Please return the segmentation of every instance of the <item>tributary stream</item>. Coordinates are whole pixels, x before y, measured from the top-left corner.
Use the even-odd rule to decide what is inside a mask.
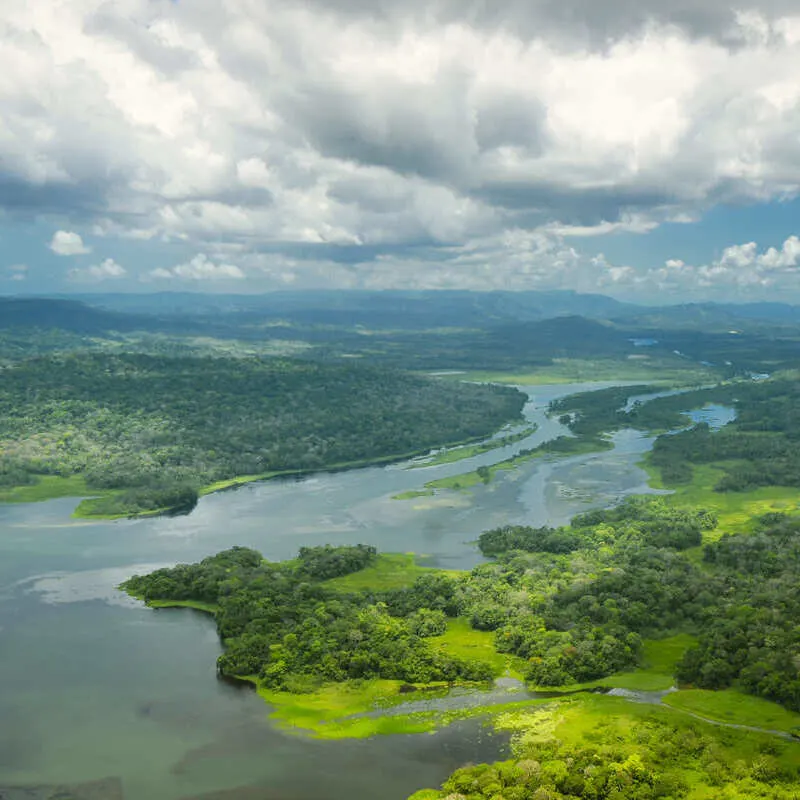
[[[205,497],[189,516],[113,522],[82,522],[69,517],[78,500],[59,500],[29,505],[0,505],[0,798],[17,798],[8,786],[81,783],[111,777],[124,789],[125,800],[178,800],[201,797],[211,800],[401,800],[419,788],[437,785],[460,764],[500,758],[507,742],[475,720],[463,721],[434,734],[322,742],[275,730],[264,703],[253,693],[216,680],[215,663],[220,647],[212,618],[187,610],[151,610],[117,592],[114,586],[132,574],[181,561],[191,562],[233,545],[252,546],[274,561],[290,557],[303,545],[369,543],[386,552],[417,552],[431,565],[467,569],[482,560],[474,542],[482,530],[505,524],[561,524],[586,508],[606,506],[627,494],[647,491],[644,472],[635,465],[653,440],[632,430],[616,433],[614,450],[562,459],[529,461],[469,493],[447,492],[400,502],[391,498],[436,478],[459,474],[503,459],[567,431],[544,413],[551,399],[612,384],[594,384],[528,387],[527,420],[539,424],[536,433],[516,444],[455,463],[409,471],[404,464],[256,484]],[[730,410],[719,409],[720,423]]]

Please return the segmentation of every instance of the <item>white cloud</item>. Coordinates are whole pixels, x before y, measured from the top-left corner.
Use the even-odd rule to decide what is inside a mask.
[[[90,248],[85,246],[80,235],[74,232],[59,230],[53,236],[48,248],[58,255],[65,256],[70,256],[86,254],[90,252]]]
[[[199,281],[212,281],[239,280],[245,278],[245,273],[236,265],[225,263],[214,263],[204,254],[200,253],[187,262],[175,266],[169,269],[161,268],[152,269],[149,273],[149,277],[155,279],[175,279]]]
[[[99,264],[90,266],[85,268],[74,268],[68,271],[68,276],[70,280],[94,282],[125,277],[127,273],[126,269],[109,257]]]
[[[332,247],[389,251],[396,269],[407,269],[408,283],[477,285],[502,281],[528,286],[540,269],[559,286],[580,268],[621,286],[631,274],[601,270],[564,244],[565,239],[651,230],[665,220],[691,222],[719,201],[754,202],[795,196],[800,190],[800,23],[795,0],[744,0],[733,8],[727,0],[640,0],[533,2],[505,0],[489,3],[341,0],[175,3],[164,0],[89,0],[55,5],[44,0],[5,0],[0,31],[0,185],[4,206],[58,214],[62,225],[135,241],[179,241],[210,254],[214,244],[242,247],[256,264],[265,248],[290,256],[294,245],[319,250],[318,258],[298,262],[288,273],[300,284],[303,276],[337,275],[344,281],[386,282],[385,263],[371,256],[358,267],[319,268]],[[510,254],[496,276],[471,254],[493,251],[506,234],[555,241],[548,255]],[[150,271],[150,277],[198,280],[244,277],[239,266],[193,262]],[[62,256],[89,252],[79,234],[60,229],[49,246]],[[730,270],[752,256],[743,244],[719,262]],[[760,254],[778,267],[793,259],[790,247]],[[427,275],[417,271],[425,251]]]
[[[726,248],[723,252],[719,265],[723,267],[740,268],[748,267],[753,264],[756,259],[757,249],[757,245],[754,241],[740,245],[733,245]]]
[[[718,258],[705,264],[692,265],[676,258],[667,260],[663,266],[639,270],[621,269],[608,265],[608,272],[618,284],[617,288],[625,291],[628,295],[654,299],[666,300],[689,296],[708,299],[734,299],[745,301],[774,297],[774,287],[781,285],[784,297],[800,292],[800,238],[794,235],[788,237],[780,247],[769,247],[761,251],[756,241],[727,246]]]
[[[772,246],[764,253],[758,257],[758,262],[761,267],[777,271],[784,269],[794,271],[800,260],[800,239],[794,235],[786,239],[779,251]]]

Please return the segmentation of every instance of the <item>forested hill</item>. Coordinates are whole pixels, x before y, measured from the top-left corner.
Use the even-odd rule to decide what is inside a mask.
[[[238,476],[296,470],[301,471],[395,457],[490,434],[505,423],[519,419],[526,395],[507,387],[450,383],[356,365],[334,365],[283,359],[166,358],[142,355],[81,354],[33,359],[0,370],[0,486],[10,487],[34,483],[43,475],[83,476],[90,489],[125,490],[101,503],[103,513],[132,512],[173,505],[172,496],[184,505],[188,491]]]
[[[58,330],[80,334],[96,334],[114,330],[121,331],[145,330],[155,327],[155,319],[141,315],[125,314],[93,307],[88,304],[74,300],[38,298],[0,298],[0,329],[23,330],[35,329],[46,330]]]

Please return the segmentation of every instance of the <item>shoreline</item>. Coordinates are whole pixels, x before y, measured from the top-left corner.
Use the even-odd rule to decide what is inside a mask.
[[[70,518],[91,521],[110,521],[158,517],[192,512],[171,507],[145,510],[133,513],[105,514],[92,513],[90,509],[93,500],[113,495],[126,490],[109,490],[91,491],[86,485],[83,475],[74,475],[66,477],[45,475],[35,484],[11,487],[0,493],[0,504],[18,504],[42,502],[55,499],[76,498],[80,499]],[[386,466],[429,455],[432,450],[444,448],[454,448],[472,445],[485,441],[503,430],[511,421],[485,435],[480,435],[400,454],[393,454],[337,463],[319,467],[269,471],[253,475],[243,475],[207,484],[197,489],[198,498],[219,492],[232,490],[248,484],[280,478],[300,478],[317,474],[341,472],[378,466]]]

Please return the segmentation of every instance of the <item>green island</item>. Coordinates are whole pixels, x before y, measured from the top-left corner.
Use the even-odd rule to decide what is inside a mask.
[[[674,490],[671,495],[632,497],[614,507],[582,513],[562,528],[509,525],[482,532],[477,545],[488,561],[465,573],[421,566],[412,554],[379,554],[369,545],[302,548],[295,560],[272,564],[250,549],[233,548],[192,565],[182,565],[129,579],[120,588],[153,606],[187,606],[213,614],[224,648],[217,665],[220,676],[252,683],[282,728],[325,739],[432,731],[470,716],[512,736],[508,761],[459,769],[440,788],[419,791],[412,800],[503,798],[794,798],[800,788],[800,640],[796,622],[800,617],[800,499],[793,442],[800,433],[796,381],[782,378],[766,382],[737,382],[625,405],[646,387],[613,388],[567,398],[554,406],[581,444],[624,426],[663,431],[645,461],[655,484]],[[690,422],[684,412],[713,402],[733,405],[737,418],[718,430]],[[485,703],[460,705],[449,693],[454,686],[486,693],[500,677],[508,688]]]
[[[483,466],[469,472],[430,481],[424,484],[425,490],[399,495],[394,499],[406,499],[417,496],[433,494],[435,489],[466,490],[482,484],[489,484],[498,472],[510,471],[529,461],[550,455],[559,456],[578,455],[612,449],[613,445],[605,438],[601,436],[587,437],[561,436],[532,448],[527,448],[508,458],[490,465]]]
[[[534,424],[526,427],[518,432],[475,444],[444,449],[427,458],[414,461],[408,468],[415,469],[451,463],[463,460],[514,444],[527,438],[537,431],[538,426]]]
[[[256,480],[387,463],[429,452],[430,448],[483,438],[519,419],[526,395],[509,387],[472,384],[462,386],[386,369],[350,364],[329,364],[273,358],[171,357],[103,352],[40,356],[3,367],[0,385],[0,502],[28,502],[67,496],[87,497],[78,507],[75,516],[112,518],[191,510],[200,495]]]

